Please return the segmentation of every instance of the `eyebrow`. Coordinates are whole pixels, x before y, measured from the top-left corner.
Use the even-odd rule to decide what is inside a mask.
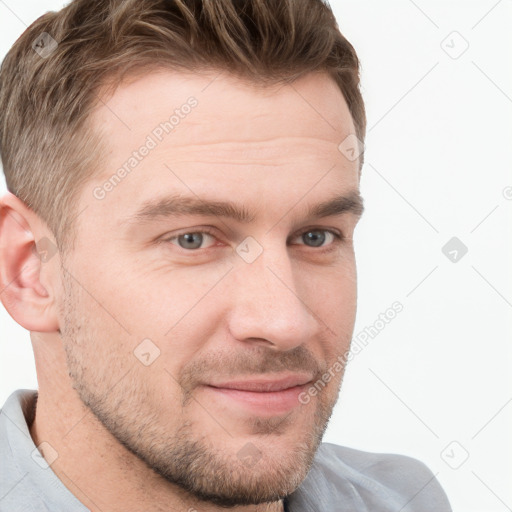
[[[256,220],[256,215],[244,207],[233,202],[202,199],[196,196],[171,195],[163,198],[152,199],[143,203],[140,209],[133,214],[119,221],[119,225],[126,224],[130,225],[146,223],[162,218],[196,215],[227,218],[232,219],[240,223],[249,224]],[[350,213],[360,217],[364,210],[363,199],[358,191],[354,190],[344,195],[334,197],[310,207],[306,213],[306,218],[322,218],[330,216],[337,216]]]

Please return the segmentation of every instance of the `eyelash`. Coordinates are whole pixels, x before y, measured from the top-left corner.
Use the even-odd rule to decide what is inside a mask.
[[[345,241],[345,236],[340,232],[333,230],[321,228],[309,228],[293,236],[296,238],[306,233],[314,231],[321,231],[331,233],[335,237],[335,241],[329,246],[316,248],[314,247],[309,247],[312,249],[317,249],[317,251],[326,253],[329,252]],[[195,231],[191,230],[185,231],[175,234],[171,237],[163,239],[162,242],[170,242],[186,234],[207,234],[215,238],[216,230],[209,228],[201,228]],[[187,253],[199,253],[201,249],[188,250],[178,246],[177,247]],[[207,248],[202,250],[207,250]]]

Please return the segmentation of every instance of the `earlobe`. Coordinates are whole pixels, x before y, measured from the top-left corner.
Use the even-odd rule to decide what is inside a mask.
[[[43,284],[42,279],[44,275],[45,282],[51,282],[51,278],[54,274],[52,267],[53,263],[48,257],[51,251],[55,257],[56,250],[48,251],[46,246],[56,247],[46,234],[40,233],[41,228],[36,215],[18,198],[9,192],[0,199],[0,298],[4,306],[13,319],[23,327],[30,331],[43,332],[53,332],[59,329],[58,320],[55,309],[55,298],[51,289]]]

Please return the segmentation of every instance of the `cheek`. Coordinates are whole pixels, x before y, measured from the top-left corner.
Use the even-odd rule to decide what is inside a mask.
[[[315,281],[312,287],[310,296],[315,297],[315,303],[319,305],[323,314],[331,320],[336,325],[343,326],[343,332],[354,322],[355,313],[357,308],[357,283],[355,267],[346,267],[330,273]]]
[[[141,339],[145,337],[167,340],[172,340],[184,325],[190,328],[203,323],[222,298],[219,294],[222,287],[217,287],[228,269],[210,266],[179,268],[161,264],[157,269],[154,265],[147,265],[133,271],[127,280],[127,274],[110,277],[111,286],[106,292],[111,299],[112,307],[118,312],[119,318],[123,318],[128,330]]]
[[[324,352],[325,359],[332,366],[339,356],[345,356],[349,349],[354,328],[357,305],[357,285],[355,272],[346,268],[333,274],[322,282],[322,286],[315,286],[314,298],[310,303],[318,305],[312,308],[326,326],[327,345]]]

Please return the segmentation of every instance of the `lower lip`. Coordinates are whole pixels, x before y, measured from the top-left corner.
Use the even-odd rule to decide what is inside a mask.
[[[300,404],[299,395],[306,389],[307,385],[302,385],[289,388],[281,391],[265,392],[244,391],[226,388],[218,388],[210,386],[205,386],[205,388],[216,395],[220,399],[229,401],[231,406],[235,402],[250,410],[259,414],[268,415],[282,414],[288,412]]]

